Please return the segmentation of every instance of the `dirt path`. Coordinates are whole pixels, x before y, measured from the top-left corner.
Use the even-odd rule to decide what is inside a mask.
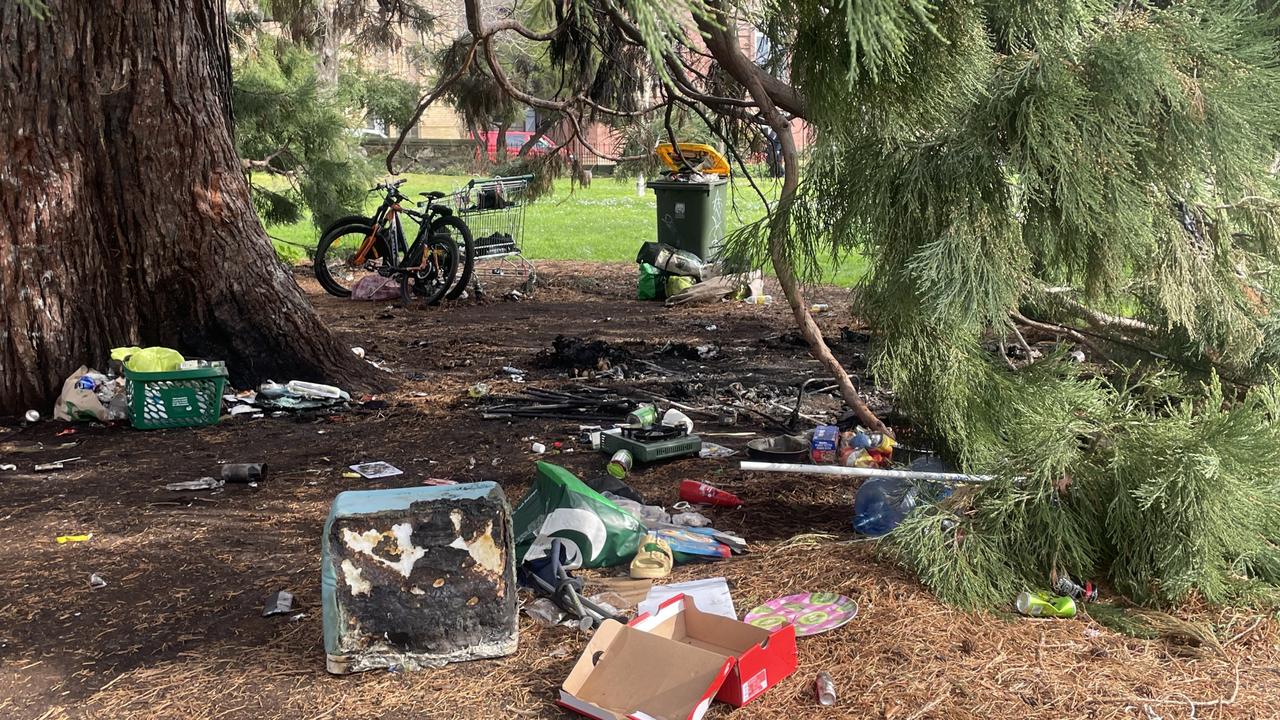
[[[522,437],[569,441],[577,427],[568,421],[482,421],[464,394],[474,381],[507,389],[501,366],[527,368],[529,383],[565,383],[562,371],[538,367],[537,358],[559,334],[580,335],[651,352],[668,340],[719,345],[720,355],[706,364],[749,385],[759,379],[795,385],[816,369],[803,348],[758,342],[789,328],[783,308],[729,305],[671,310],[633,300],[634,267],[546,263],[546,284],[533,300],[408,311],[312,295],[316,304],[341,336],[406,380],[398,393],[343,415],[229,420],[213,428],[151,432],[81,426],[73,436],[54,438],[63,425],[48,422],[0,435],[0,443],[77,441],[76,447],[3,457],[20,470],[0,473],[0,568],[0,718],[444,718],[559,717],[553,694],[584,644],[584,637],[564,629],[542,630],[522,617],[520,651],[512,657],[411,674],[382,672],[339,678],[324,673],[319,606],[319,534],[332,497],[343,489],[399,486],[431,477],[499,481],[514,503],[527,487],[533,460]],[[675,578],[728,576],[740,612],[769,597],[802,590],[833,590],[855,597],[862,607],[858,619],[838,631],[800,641],[800,671],[734,718],[862,717],[889,720],[936,718],[1274,718],[1280,654],[1275,623],[1224,612],[1203,616],[1228,643],[1226,657],[1183,657],[1164,643],[1125,638],[1089,621],[1039,622],[956,611],[939,604],[913,579],[861,543],[849,543],[853,486],[833,479],[742,474],[731,461],[683,460],[638,472],[636,487],[658,502],[672,503],[679,478],[706,479],[745,498],[743,509],[714,513],[718,526],[745,534],[753,552],[720,565],[679,568]],[[217,494],[167,492],[161,484],[213,474],[219,462],[270,462],[272,477],[259,488],[234,487]],[[407,473],[382,482],[342,479],[343,467],[364,460],[388,460]],[[260,618],[265,597],[281,588],[294,592],[304,618]],[[842,700],[836,710],[819,710],[812,700],[812,676],[823,668],[834,677]],[[588,451],[552,458],[578,473],[597,473],[604,460]],[[62,473],[34,474],[32,463],[81,456]],[[826,533],[820,544],[782,544],[798,533]],[[90,542],[58,545],[55,536],[92,531]],[[861,366],[856,343],[838,348],[853,366]],[[107,580],[105,588],[89,588],[90,572]],[[841,291],[830,290],[820,298],[838,303]],[[717,705],[710,717],[731,715]]]

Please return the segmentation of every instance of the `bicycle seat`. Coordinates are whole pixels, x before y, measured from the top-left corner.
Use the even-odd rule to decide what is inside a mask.
[[[434,200],[442,198],[446,196],[446,193],[438,191],[432,191],[428,192],[419,193],[419,194],[426,197],[430,200]]]

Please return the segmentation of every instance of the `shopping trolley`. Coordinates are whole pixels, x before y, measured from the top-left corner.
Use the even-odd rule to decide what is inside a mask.
[[[533,175],[472,179],[463,187],[440,201],[452,208],[455,214],[462,218],[470,230],[473,241],[473,255],[476,266],[473,280],[478,290],[481,276],[496,277],[510,276],[524,278],[522,287],[527,292],[531,292],[536,281],[534,264],[522,254],[526,206],[528,201],[528,187]],[[479,266],[482,262],[489,267],[483,269]]]

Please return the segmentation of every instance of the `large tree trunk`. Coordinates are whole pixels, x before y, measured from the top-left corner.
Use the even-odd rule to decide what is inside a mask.
[[[321,85],[331,90],[337,86],[339,67],[339,36],[335,23],[335,0],[321,0],[316,7],[316,29],[315,48],[317,55],[317,78]]]
[[[62,380],[80,364],[101,365],[112,347],[129,344],[171,346],[191,356],[226,359],[235,383],[245,384],[269,377],[369,384],[370,369],[329,334],[288,272],[281,266],[253,210],[231,139],[230,72],[223,2],[190,0],[141,0],[98,2],[51,0],[47,19],[38,21],[20,3],[0,3],[0,185],[0,413],[48,407]]]

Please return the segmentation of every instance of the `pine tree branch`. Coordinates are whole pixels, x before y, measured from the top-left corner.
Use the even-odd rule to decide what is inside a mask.
[[[1068,294],[1075,292],[1074,288],[1066,287],[1054,287],[1050,288],[1042,288],[1040,292],[1050,296],[1093,326],[1104,328],[1117,328],[1128,331],[1149,334],[1157,330],[1147,323],[1133,318],[1113,315],[1091,308],[1069,297]]]

